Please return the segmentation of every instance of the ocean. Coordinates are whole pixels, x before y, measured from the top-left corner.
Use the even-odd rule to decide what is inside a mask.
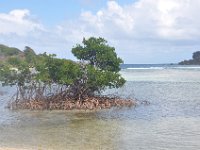
[[[126,98],[137,99],[138,106],[129,108],[116,108],[108,110],[90,111],[37,111],[22,110],[12,111],[5,108],[5,107],[15,88],[5,87],[0,87],[0,91],[4,92],[4,96],[0,96],[0,148],[37,149],[56,149],[63,150],[67,149],[82,150],[94,149],[125,150],[184,150],[200,150],[200,66],[183,66],[171,64],[124,64],[120,73],[127,81],[124,87],[117,89],[108,89],[103,94],[115,95]]]

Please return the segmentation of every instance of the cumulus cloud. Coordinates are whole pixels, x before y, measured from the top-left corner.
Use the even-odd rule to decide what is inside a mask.
[[[187,56],[200,47],[198,42],[200,38],[200,20],[199,22],[200,14],[197,12],[200,8],[200,1],[188,0],[138,0],[138,1],[128,5],[120,5],[115,1],[108,1],[107,6],[95,12],[87,11],[82,12],[79,19],[73,22],[67,22],[63,25],[58,26],[61,33],[66,33],[66,40],[68,36],[72,40],[81,41],[82,37],[97,36],[101,36],[107,39],[116,47],[119,54],[128,62],[150,63],[165,62],[175,62],[180,60]],[[176,56],[171,56],[173,54]]]
[[[115,1],[109,1],[106,8],[103,8],[98,11],[99,12],[93,13],[89,11],[82,12],[78,21],[72,26],[76,25],[76,29],[87,35],[90,34],[97,34],[107,36],[118,39],[122,37],[138,39],[143,38],[159,38],[176,40],[179,39],[190,39],[200,36],[200,30],[199,32],[200,23],[199,19],[200,15],[198,11],[200,7],[200,1],[188,0],[140,0],[130,5],[121,6]]]
[[[45,52],[54,53],[58,55],[60,57],[64,57],[71,53],[70,52],[70,51],[66,49],[68,48],[70,44],[65,40],[65,38],[58,34],[58,29],[56,28],[51,29],[47,27],[41,23],[36,19],[35,18],[28,9],[17,9],[13,10],[8,13],[0,13],[0,43],[15,47],[17,47],[23,50],[25,46],[29,46],[36,50],[37,53],[41,53]]]
[[[25,9],[21,10],[20,9],[16,9],[9,12],[8,14],[4,13],[0,13],[0,26],[1,26],[0,30],[0,34],[15,34],[21,36],[25,36],[30,33],[28,32],[33,32],[37,30],[39,30],[43,31],[44,29],[42,25],[32,20],[31,19],[29,10]]]
[[[83,11],[78,18],[71,20],[66,20],[63,24],[59,24],[53,29],[43,28],[45,26],[32,19],[29,10],[14,10],[6,14],[1,13],[0,16],[0,34],[7,36],[7,34],[15,34],[20,37],[26,36],[26,41],[28,38],[31,42],[30,46],[38,45],[36,47],[65,50],[66,49],[70,50],[75,43],[80,43],[83,37],[97,36],[101,36],[107,39],[116,49],[119,55],[124,59],[126,63],[147,63],[170,62],[176,62],[190,56],[192,52],[200,48],[199,42],[200,36],[200,15],[198,12],[200,8],[200,1],[196,0],[139,0],[128,5],[121,5],[115,1],[108,1],[106,6],[95,12],[89,11]],[[35,34],[30,36],[30,32]],[[54,52],[63,53],[60,51],[56,51]]]

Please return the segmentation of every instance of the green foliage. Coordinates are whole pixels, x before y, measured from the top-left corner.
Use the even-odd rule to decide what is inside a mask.
[[[200,65],[200,51],[196,51],[198,52],[194,52],[192,58],[194,59],[186,60],[179,62],[180,65]]]
[[[5,46],[6,45],[0,45],[0,56],[9,56],[18,55],[21,51],[19,49]]]
[[[198,52],[194,52],[193,55],[193,60],[197,62],[200,62],[200,51],[196,51]]]
[[[9,57],[7,61],[8,63],[9,64],[14,67],[20,66],[23,62],[19,57]]]
[[[104,71],[100,70],[97,69],[91,66],[88,66],[88,70],[87,68],[88,74],[87,72],[88,77],[87,86],[90,87],[92,91],[96,91],[100,92],[100,91],[105,89],[106,87],[113,88],[118,88],[122,86],[125,82],[125,81],[121,76],[119,73],[109,71],[105,70]]]
[[[34,51],[34,50],[27,46],[26,45],[24,52],[24,54],[26,62],[33,66],[36,62],[36,57],[37,57],[35,52]]]
[[[1,74],[0,72],[1,78],[0,78],[1,80],[3,85],[8,85],[12,86],[15,85],[20,86],[24,86],[32,81],[31,74],[31,73],[28,66],[23,63],[19,63],[17,67],[19,68],[9,66],[5,66],[1,68]]]
[[[72,49],[72,53],[80,60],[88,61],[90,64],[100,69],[105,70],[116,72],[118,72],[120,69],[120,63],[123,63],[122,59],[120,59],[117,55],[115,51],[115,48],[108,45],[106,40],[102,38],[98,38],[92,37],[86,40],[84,37],[82,44],[83,42],[83,46],[78,44]]]
[[[43,56],[41,56],[40,57],[40,61],[41,59],[41,57],[43,57],[43,60],[41,61],[37,63],[36,68],[38,72],[37,77],[37,79],[45,83],[52,84],[54,84],[53,83],[66,85],[73,84],[73,83],[77,78],[77,77],[80,73],[80,69],[79,65],[70,60],[62,59],[55,58],[55,55],[49,55],[43,54]]]
[[[13,85],[17,86],[19,90],[17,98],[26,99],[35,99],[47,97],[48,96],[44,95],[49,93],[44,91],[49,87],[56,85],[62,96],[63,94],[63,87],[65,87],[64,91],[64,95],[72,98],[78,100],[83,99],[107,88],[118,88],[124,85],[125,79],[121,77],[119,73],[120,69],[120,65],[123,61],[116,55],[115,48],[108,45],[106,40],[99,38],[92,37],[88,39],[83,39],[83,46],[78,44],[72,49],[72,53],[81,61],[77,62],[65,59],[56,58],[56,55],[52,54],[46,54],[46,53],[37,55],[34,50],[29,47],[25,47],[25,50],[21,53],[22,57],[13,56],[7,58],[6,63],[1,63],[0,76],[0,81],[2,81],[3,85]]]
[[[13,56],[8,56],[4,61],[0,63],[1,67],[0,80],[1,80],[3,85],[8,85],[12,86],[14,85],[19,86],[26,87],[26,85],[31,83],[34,79],[34,77],[32,73],[31,74],[30,66],[30,62],[25,59],[24,56],[25,54],[21,51],[15,48],[10,48],[6,46],[3,46],[5,51],[4,54],[6,53],[7,54],[12,50],[16,50],[17,53],[13,53]]]
[[[115,48],[108,45],[106,40],[102,38],[98,38],[92,37],[88,39],[83,39],[83,46],[79,44],[78,44],[72,49],[72,53],[80,60],[82,61],[85,66],[84,70],[83,68],[84,79],[86,75],[86,80],[84,80],[84,83],[80,89],[87,89],[86,95],[94,94],[96,92],[100,92],[106,88],[106,87],[113,88],[118,88],[124,85],[125,81],[118,72],[120,71],[120,65],[123,61],[118,57],[115,51]]]

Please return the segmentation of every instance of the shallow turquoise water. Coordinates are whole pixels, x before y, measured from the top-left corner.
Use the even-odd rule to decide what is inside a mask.
[[[120,72],[128,81],[123,88],[116,90],[109,90],[104,93],[109,94],[114,94],[124,97],[137,98],[139,102],[146,100],[150,102],[150,105],[142,104],[134,108],[120,108],[93,112],[87,111],[80,112],[76,111],[71,112],[61,111],[11,111],[4,108],[8,100],[8,95],[14,90],[8,87],[0,89],[8,93],[0,97],[0,147],[13,147],[22,148],[45,149],[112,149],[119,150],[123,149],[146,150],[195,150],[200,149],[200,68],[196,67],[184,68],[156,66],[151,67],[143,67],[139,69],[134,67],[128,69],[124,69]]]

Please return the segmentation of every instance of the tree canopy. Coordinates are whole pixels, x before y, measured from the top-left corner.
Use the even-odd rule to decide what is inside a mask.
[[[89,63],[89,64],[102,70],[117,72],[120,70],[120,64],[123,63],[122,59],[118,57],[115,51],[115,48],[108,45],[106,40],[102,38],[98,38],[92,37],[88,39],[86,39],[84,38],[82,42],[84,44],[82,45],[78,44],[72,49],[72,53],[80,60],[88,61]]]
[[[17,88],[16,100],[44,99],[52,99],[59,96],[62,99],[69,97],[75,100],[83,100],[88,97],[99,93],[107,88],[118,88],[124,85],[125,79],[121,77],[119,73],[120,69],[120,65],[123,61],[117,55],[114,47],[109,46],[106,40],[102,38],[90,37],[92,38],[86,39],[84,37],[82,44],[78,44],[72,48],[72,52],[79,61],[75,62],[71,60],[57,58],[55,54],[36,54],[32,48],[26,46],[23,52],[23,58],[14,57],[10,57],[6,61],[6,63],[1,63],[0,77],[0,81],[5,85],[15,85]]]
[[[120,63],[122,63],[123,62],[121,58],[117,57],[117,55],[115,51],[115,48],[108,45],[106,40],[102,38],[98,38],[92,37],[88,39],[84,38],[82,42],[83,45],[77,44],[73,49],[72,47],[72,52],[81,62],[82,60],[85,67],[82,70],[87,78],[87,79],[84,83],[85,91],[87,88],[88,93],[100,92],[106,88],[107,87],[112,88],[116,88],[121,87],[125,83],[125,79],[121,77],[119,73],[120,69]]]
[[[194,52],[193,55],[193,60],[198,61],[196,62],[200,62],[200,51],[196,51],[198,52]]]

